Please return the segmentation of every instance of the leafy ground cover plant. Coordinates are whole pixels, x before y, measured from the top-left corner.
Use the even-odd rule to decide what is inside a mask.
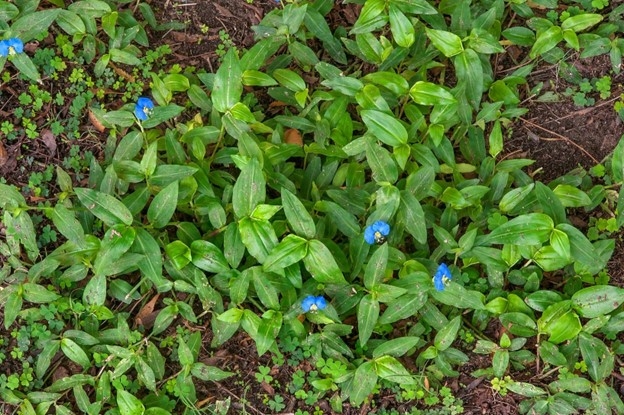
[[[89,96],[89,112],[111,142],[104,160],[91,159],[87,183],[77,183],[59,166],[55,172],[59,191],[49,205],[31,206],[16,188],[0,183],[4,238],[1,242],[4,330],[15,328],[14,359],[31,352],[21,371],[0,379],[2,399],[26,413],[48,412],[190,413],[200,411],[208,401],[197,393],[202,382],[223,380],[235,374],[200,360],[204,330],[211,328],[211,348],[218,348],[241,330],[254,341],[258,355],[273,354],[279,364],[296,368],[288,392],[312,407],[323,397],[335,412],[374,404],[382,390],[391,390],[398,399],[420,401],[421,407],[442,403],[445,413],[461,413],[462,403],[443,385],[473,353],[490,356],[492,365],[473,374],[487,378],[497,393],[513,392],[527,398],[519,409],[526,413],[624,412],[612,375],[624,349],[614,339],[622,329],[624,289],[610,285],[604,269],[616,245],[612,238],[586,235],[568,221],[569,209],[592,209],[612,202],[616,228],[621,227],[621,197],[607,198],[623,181],[624,140],[605,164],[609,189],[578,172],[543,184],[524,171],[533,161],[505,157],[504,138],[514,119],[522,115],[522,86],[536,59],[558,61],[568,48],[580,50],[619,32],[615,22],[596,27],[605,17],[581,8],[557,18],[536,16],[540,9],[523,2],[487,1],[433,5],[423,0],[366,1],[353,28],[330,28],[325,18],[334,5],[332,1],[286,3],[255,27],[259,41],[246,52],[228,48],[216,73],[188,71],[149,72],[150,90],[129,92],[127,103],[112,109]],[[41,78],[20,68],[15,36],[27,42],[55,23],[81,45],[98,78],[114,63],[141,67],[144,28],[131,16],[97,0],[87,0],[38,12],[36,3],[4,4],[8,61],[34,82]],[[500,80],[489,61],[507,45],[527,47],[527,62]],[[45,214],[61,243],[48,253],[37,242],[53,236],[36,234],[33,218]],[[270,366],[259,367],[253,381],[274,388]],[[286,407],[283,394],[264,398],[267,410],[280,411]],[[528,369],[549,381],[528,382],[509,375]],[[19,26],[34,18],[43,22],[26,37]],[[477,337],[473,351],[464,343],[466,327]],[[527,21],[526,25],[508,27],[512,11]],[[63,376],[49,376],[57,364],[67,370]],[[67,26],[78,14],[85,28]],[[149,6],[140,9],[152,28]],[[261,105],[260,96],[268,96],[276,105]],[[303,369],[301,355],[314,364]]]

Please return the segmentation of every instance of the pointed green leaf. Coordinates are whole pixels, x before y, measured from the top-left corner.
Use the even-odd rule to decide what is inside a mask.
[[[404,126],[393,116],[377,110],[362,110],[361,113],[362,119],[370,132],[373,136],[386,144],[395,147],[406,143],[408,139],[408,133]]]
[[[304,258],[304,265],[313,278],[320,283],[329,284],[340,284],[347,283],[335,260],[328,248],[319,240],[310,240],[308,243],[308,250],[307,254]]]
[[[242,69],[238,58],[236,48],[229,48],[215,76],[212,94],[212,101],[215,109],[223,114],[240,101],[243,89],[242,80]]]
[[[75,191],[81,203],[92,213],[101,220],[108,226],[112,226],[121,223],[131,225],[133,221],[132,214],[123,203],[112,196],[101,192],[86,188],[76,188]]]

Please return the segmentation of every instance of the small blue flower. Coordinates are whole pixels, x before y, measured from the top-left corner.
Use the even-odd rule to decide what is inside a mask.
[[[10,55],[14,55],[16,54],[23,53],[24,49],[24,45],[21,39],[17,38],[12,38],[0,41],[0,57],[6,57]]]
[[[135,105],[134,114],[138,120],[144,121],[148,119],[151,114],[154,107],[152,100],[146,97],[140,97]]]
[[[302,302],[302,308],[304,312],[314,311],[321,310],[325,309],[327,305],[327,302],[323,296],[318,296],[308,295]]]
[[[438,267],[433,279],[434,286],[437,291],[443,291],[448,283],[452,278],[451,272],[446,264],[441,263]]]
[[[371,245],[376,244],[382,244],[386,239],[390,232],[390,227],[388,223],[380,220],[376,221],[365,229],[364,238],[367,243]]]

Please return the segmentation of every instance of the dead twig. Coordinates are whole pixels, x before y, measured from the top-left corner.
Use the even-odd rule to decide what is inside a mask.
[[[535,127],[541,130],[549,133],[555,136],[555,138],[544,138],[540,137],[541,140],[548,141],[560,141],[562,140],[568,143],[577,148],[587,156],[595,163],[597,164],[601,163],[597,159],[581,146],[568,138],[562,135],[532,122],[521,117],[519,119],[525,123]]]

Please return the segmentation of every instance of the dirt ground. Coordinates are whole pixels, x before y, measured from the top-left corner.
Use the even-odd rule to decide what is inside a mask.
[[[530,169],[540,180],[547,182],[579,166],[588,168],[601,161],[611,152],[624,132],[624,125],[613,109],[613,104],[622,92],[620,84],[624,79],[623,74],[613,78],[613,88],[611,98],[604,100],[597,99],[595,107],[577,108],[568,97],[558,102],[539,102],[536,97],[526,97],[523,105],[530,110],[511,126],[506,144],[506,153],[508,157],[529,158],[537,161]],[[165,43],[170,45],[178,64],[205,68],[209,72],[217,69],[219,56],[217,50],[227,32],[232,45],[241,48],[252,46],[254,40],[252,26],[258,24],[266,13],[279,5],[272,0],[253,0],[250,4],[245,0],[166,0],[151,2],[159,21],[177,20],[188,24],[185,30],[171,30],[154,34],[151,41],[156,45]],[[232,402],[231,413],[264,414],[267,408],[260,396],[276,394],[271,385],[257,383],[254,377],[259,365],[272,365],[268,357],[258,358],[253,342],[244,334],[238,334],[219,350],[201,357],[207,363],[224,363],[221,368],[241,373],[242,378],[198,386],[198,397],[204,396],[206,404],[230,398]],[[473,370],[490,366],[489,358],[472,354],[470,363],[461,368],[461,376],[448,384],[458,398],[464,401],[465,414],[473,415],[482,414],[512,415],[518,413],[517,406],[521,398],[511,393],[504,397],[493,392],[488,382],[481,378],[475,379],[469,375]],[[29,153],[23,155],[19,141],[7,149],[5,156],[12,163],[0,168],[0,172],[9,182],[22,187],[28,179],[16,167],[18,156],[33,157],[37,165],[43,166],[60,161],[68,148],[60,146],[52,151],[43,139],[31,141]],[[570,85],[559,76],[557,66],[544,65],[530,77],[528,89],[543,81],[552,92],[561,93]],[[593,78],[610,73],[611,64],[606,56],[586,60],[572,58],[572,63],[584,77]],[[624,287],[624,270],[620,268],[624,255],[624,244],[618,239],[617,248],[609,267],[613,283]],[[329,17],[334,23],[350,26],[356,17],[356,5],[337,5]],[[389,409],[409,408],[410,404],[398,403],[391,395],[378,398],[377,402]],[[278,367],[274,367],[271,374],[282,386],[290,382],[292,373],[281,373]],[[86,149],[98,154],[103,146],[95,135],[85,142]],[[372,409],[366,405],[356,409],[345,405],[343,414],[367,414]],[[285,401],[287,406],[283,413],[294,413],[296,399]],[[327,401],[322,400],[317,404],[324,413],[332,413]],[[8,115],[9,102],[0,107],[0,116]],[[210,344],[211,334],[205,330],[205,345]],[[241,402],[244,398],[247,403],[243,408]],[[500,66],[501,74],[507,69]],[[11,368],[2,367],[2,372]],[[16,91],[14,100],[20,94]]]

